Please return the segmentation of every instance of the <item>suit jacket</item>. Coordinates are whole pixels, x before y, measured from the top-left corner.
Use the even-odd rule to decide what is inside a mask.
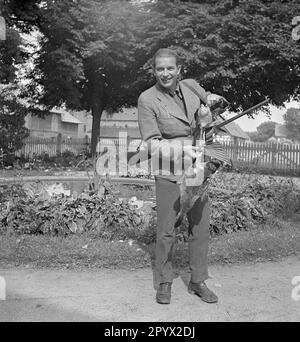
[[[160,89],[159,85],[157,84],[143,92],[138,99],[138,117],[139,127],[142,139],[146,143],[152,157],[159,155],[160,159],[170,161],[171,165],[166,162],[164,166],[162,162],[155,167],[161,175],[163,169],[170,171],[170,174],[163,177],[173,180],[178,180],[180,176],[174,175],[174,163],[178,158],[176,156],[176,151],[182,151],[182,144],[186,142],[190,144],[192,139],[192,130],[195,126],[195,114],[200,108],[200,98],[183,83],[188,84],[197,91],[202,101],[206,104],[206,98],[210,93],[205,91],[194,79],[187,79],[179,83],[186,106],[187,116],[176,103],[169,94]]]

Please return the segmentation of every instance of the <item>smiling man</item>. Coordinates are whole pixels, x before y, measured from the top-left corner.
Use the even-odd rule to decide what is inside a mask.
[[[170,91],[171,94],[175,92],[175,90],[178,85],[178,78],[180,74],[181,67],[176,60],[176,56],[169,56],[161,51],[160,53],[156,54],[153,64],[154,73],[158,82],[158,83],[163,90]]]
[[[171,299],[171,288],[174,276],[172,266],[172,255],[175,239],[175,220],[180,208],[180,191],[179,184],[182,174],[175,172],[176,164],[185,165],[190,163],[195,158],[198,148],[192,145],[192,130],[195,126],[195,115],[201,107],[201,103],[209,106],[221,96],[206,92],[194,79],[179,80],[181,67],[176,52],[170,49],[159,49],[153,58],[153,71],[156,78],[156,84],[142,93],[138,101],[138,112],[139,126],[142,138],[153,158],[158,156],[160,161],[157,165],[158,169],[155,175],[157,210],[157,230],[155,260],[155,274],[157,286],[156,301],[161,304],[169,304]],[[208,277],[207,258],[209,235],[209,211],[208,196],[206,192],[202,197],[197,200],[188,214],[189,228],[189,260],[191,275],[191,280],[188,286],[188,292],[197,294],[204,302],[214,303],[218,300],[217,296],[206,286],[205,281]]]

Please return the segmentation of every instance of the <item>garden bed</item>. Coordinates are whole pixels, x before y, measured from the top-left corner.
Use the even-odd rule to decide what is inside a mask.
[[[120,239],[132,239],[146,243],[154,243],[156,227],[155,190],[153,186],[145,185],[123,185],[95,179],[82,193],[73,193],[72,197],[67,194],[50,194],[41,183],[23,183],[1,186],[0,204],[1,208],[0,219],[0,232],[5,233],[10,232],[20,234],[45,234],[66,236],[72,234],[78,234],[87,233],[107,240]],[[218,172],[212,179],[209,189],[211,201],[211,215],[210,230],[212,236],[244,230],[250,230],[259,225],[264,224],[276,217],[284,219],[292,216],[300,211],[300,190],[296,187],[291,179],[278,179],[270,177],[258,178],[254,175],[240,174],[241,175]],[[186,241],[186,220],[177,233],[178,240]]]

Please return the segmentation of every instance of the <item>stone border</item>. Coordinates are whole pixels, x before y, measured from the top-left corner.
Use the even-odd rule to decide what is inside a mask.
[[[0,184],[6,184],[17,183],[28,182],[45,181],[57,182],[80,181],[89,181],[89,180],[88,176],[26,176],[22,177],[20,176],[18,177],[14,177],[0,178]],[[133,184],[150,185],[154,185],[154,180],[150,179],[135,178],[117,177],[114,177],[109,179],[112,183]]]

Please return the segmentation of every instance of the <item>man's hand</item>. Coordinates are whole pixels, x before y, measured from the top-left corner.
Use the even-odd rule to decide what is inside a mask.
[[[215,94],[209,94],[207,97],[207,105],[210,107],[211,106],[222,99],[223,97],[219,95]]]
[[[197,146],[189,145],[185,145],[183,148],[183,157],[186,158],[190,158],[191,160],[196,159],[200,151],[200,148]]]
[[[214,113],[219,112],[216,114],[220,114],[223,113],[226,109],[228,107],[229,103],[225,98],[219,95],[215,94],[209,94],[207,97],[207,104],[213,112]]]
[[[201,158],[201,154],[200,147],[198,146],[189,145],[185,145],[184,147],[183,145],[183,166],[186,173],[187,171],[187,170],[191,169],[192,165],[195,164],[197,158]]]

